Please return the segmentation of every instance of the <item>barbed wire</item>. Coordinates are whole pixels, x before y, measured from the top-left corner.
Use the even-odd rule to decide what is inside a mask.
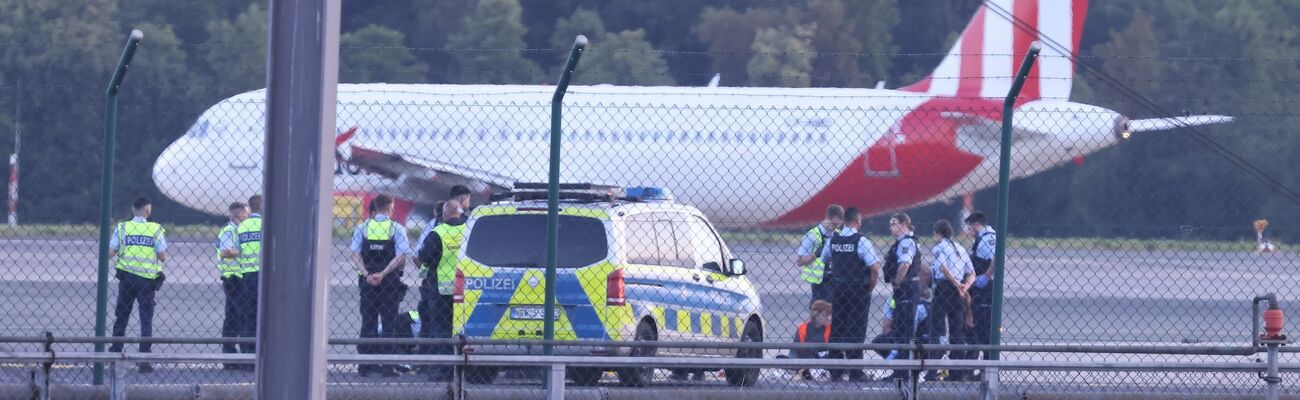
[[[863,52],[807,51],[793,52],[738,50],[684,50],[604,49],[594,45],[584,51],[591,52],[609,52],[643,54],[676,55],[801,55],[847,57],[887,57],[896,58],[919,57],[973,56],[1016,57],[1024,54],[996,53],[905,52]],[[1300,57],[1248,57],[1226,56],[1182,56],[1135,54],[1107,55],[1078,55],[1040,54],[1040,58],[1064,58],[1094,60],[1155,60],[1189,62],[1223,61],[1240,62],[1279,62],[1284,63],[1300,61]],[[467,48],[400,46],[340,46],[340,49],[357,50],[406,50],[424,52],[484,52],[488,53],[509,52],[541,53],[546,52],[568,52],[570,48],[536,48],[532,47],[490,48]],[[224,42],[225,43],[180,43],[168,45],[170,47],[223,48],[263,48],[265,44]],[[92,42],[2,42],[0,47],[39,46],[76,46],[80,47]],[[116,51],[117,41],[103,41],[103,45],[114,44],[104,49]],[[140,46],[152,46],[146,40]]]

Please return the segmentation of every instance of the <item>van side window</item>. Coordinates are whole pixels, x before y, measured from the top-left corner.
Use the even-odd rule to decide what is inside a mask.
[[[656,235],[659,240],[659,250],[661,258],[659,265],[674,266],[681,268],[695,268],[693,260],[690,260],[690,241],[687,236],[688,232],[677,214],[654,213]]]
[[[721,243],[717,235],[704,219],[693,215],[689,224],[690,228],[694,251],[693,254],[695,264],[709,271],[717,272],[721,272],[721,267],[725,260]],[[707,268],[703,267],[709,263],[715,263]]]
[[[660,248],[661,239],[657,238],[658,231],[655,227],[656,222],[652,214],[633,214],[623,221],[624,243],[622,247],[628,263],[632,264],[653,265],[661,265]]]
[[[669,229],[669,239],[664,243],[671,243],[673,249],[665,249],[665,264],[678,267],[694,269],[699,265],[695,263],[694,257],[695,247],[691,232],[690,223],[686,215],[678,214],[663,214],[660,227]]]

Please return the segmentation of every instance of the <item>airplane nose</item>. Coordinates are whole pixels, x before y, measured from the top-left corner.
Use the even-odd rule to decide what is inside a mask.
[[[152,178],[157,188],[165,195],[175,200],[179,198],[179,193],[175,192],[177,182],[170,181],[177,178],[177,170],[180,165],[183,154],[183,150],[185,138],[181,138],[168,146],[159,156],[155,162],[152,172]]]

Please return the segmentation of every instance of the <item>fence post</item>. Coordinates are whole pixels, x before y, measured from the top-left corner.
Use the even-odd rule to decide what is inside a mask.
[[[995,243],[994,273],[990,328],[990,344],[997,346],[1001,344],[1002,311],[1005,270],[1005,249],[1008,238],[1007,226],[1009,207],[1009,196],[1011,136],[1015,101],[1041,49],[1040,43],[1034,42],[1029,49],[1004,100],[1002,116],[1000,152],[999,157],[999,175],[996,231],[1001,237]],[[990,380],[999,378],[995,369],[986,369],[982,385],[985,399],[996,399],[998,384]],[[1000,360],[999,350],[989,351],[989,360]]]
[[[550,367],[547,388],[547,400],[564,400],[565,396],[565,391],[566,369],[564,364],[552,364]]]
[[[111,378],[110,385],[109,400],[125,400],[126,398],[125,393],[126,387],[125,376],[126,378],[125,368],[121,367],[122,361],[116,361],[109,364]]]
[[[105,120],[101,193],[97,289],[95,331],[96,337],[105,337],[107,305],[108,257],[109,228],[111,209],[115,138],[117,97],[117,93],[144,33],[139,30],[132,30],[128,37],[120,59],[106,90]],[[93,384],[103,385],[103,363],[95,363],[93,370]],[[98,341],[95,345],[95,352],[104,352],[104,344]]]
[[[332,140],[336,126],[340,6],[340,0],[297,1],[275,0],[270,2],[267,68],[264,171],[265,213],[262,241],[263,251],[257,320],[256,399],[326,399],[326,317],[331,236],[330,215],[333,201]]]
[[[552,110],[549,167],[548,186],[547,249],[547,264],[545,269],[543,338],[548,341],[554,339],[555,295],[556,266],[558,258],[558,196],[561,143],[562,101],[571,79],[572,74],[588,41],[584,35],[577,35],[570,54],[562,71],[553,96],[551,106]],[[553,355],[553,345],[547,344],[542,348],[545,355]]]

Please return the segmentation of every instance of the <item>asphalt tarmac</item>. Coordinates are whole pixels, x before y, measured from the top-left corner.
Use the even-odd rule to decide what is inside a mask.
[[[1300,315],[1295,299],[1300,299],[1300,255],[1288,253],[1269,254],[1210,252],[1019,249],[1008,249],[1003,344],[1125,344],[1129,345],[1246,344],[1251,334],[1250,299],[1265,292],[1276,292],[1287,315]],[[17,336],[36,335],[49,330],[55,335],[90,336],[94,333],[97,243],[92,240],[46,239],[1,239],[0,246],[0,311],[0,334]],[[177,241],[170,244],[171,260],[166,264],[168,281],[158,295],[154,335],[173,337],[218,337],[224,299],[212,261],[213,243]],[[728,243],[746,263],[763,304],[767,341],[788,341],[796,325],[805,317],[809,286],[798,279],[793,246],[759,243]],[[355,273],[347,265],[346,243],[336,240],[329,295],[329,334],[334,337],[355,337],[359,319]],[[139,377],[151,382],[248,382],[253,376],[195,365]],[[1152,361],[1197,360],[1250,361],[1254,358],[1192,356],[1040,354],[1005,354],[1004,359]],[[1010,373],[1003,377],[1025,383],[1066,380],[1081,385],[1125,382],[1124,378],[1100,378],[1098,373]],[[1243,373],[1206,380],[1210,374],[1186,374],[1186,384],[1257,387],[1258,378]],[[878,331],[881,307],[889,292],[879,288],[872,296],[870,336]],[[214,345],[155,345],[155,352],[218,352]],[[791,380],[780,371],[765,371],[762,385],[792,386],[810,383]],[[15,365],[0,376],[1,383],[15,383],[29,378]],[[65,366],[67,381],[89,379],[86,366]],[[345,367],[331,374],[331,382],[360,381]],[[403,304],[403,310],[416,308],[415,278],[406,277],[412,287]],[[1132,385],[1169,383],[1168,379],[1133,378]],[[35,345],[8,345],[8,351],[35,351]],[[109,325],[116,283],[109,282]],[[89,351],[90,346],[62,345],[63,351]],[[1300,326],[1293,317],[1284,330],[1295,333]],[[718,379],[710,375],[705,382],[688,382],[684,385],[710,385]],[[971,384],[941,383],[957,390]],[[336,347],[331,351],[352,352],[352,348]],[[139,332],[133,321],[127,332]],[[1296,362],[1296,357],[1283,356],[1283,361]]]

